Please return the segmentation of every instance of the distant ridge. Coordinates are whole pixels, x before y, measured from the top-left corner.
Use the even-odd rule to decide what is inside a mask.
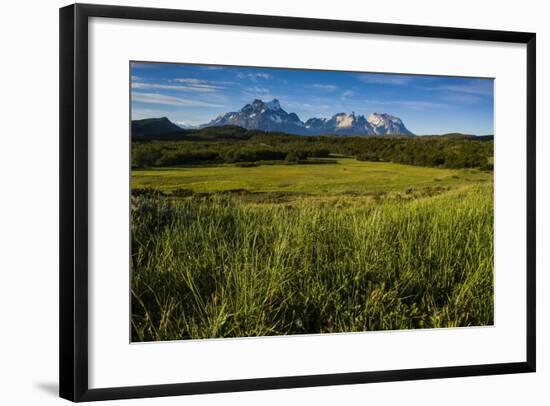
[[[281,106],[279,100],[275,99],[265,102],[256,98],[252,103],[247,104],[238,111],[226,113],[217,117],[208,123],[201,125],[200,128],[225,125],[236,125],[250,130],[254,129],[271,132],[275,131],[301,135],[319,135],[324,134],[347,135],[401,135],[414,136],[412,132],[408,130],[400,118],[386,113],[372,113],[366,119],[364,115],[357,115],[353,112],[349,114],[343,112],[335,114],[329,118],[311,118],[304,122],[294,113],[288,113]]]
[[[132,134],[133,137],[144,137],[164,135],[165,134],[181,132],[182,128],[177,125],[173,123],[166,117],[162,117],[160,118],[152,118],[137,120],[133,120],[131,124]]]
[[[281,131],[267,131],[256,129],[249,129],[236,125],[224,125],[210,126],[199,128],[182,128],[175,124],[165,117],[155,118],[136,120],[131,121],[132,133],[132,137],[137,140],[193,140],[198,141],[206,139],[213,140],[245,140],[255,135],[267,134],[292,135],[299,136],[304,134],[294,134]],[[494,135],[484,135],[478,136],[470,134],[456,133],[447,133],[445,134],[433,134],[418,136],[420,138],[436,138],[459,139],[482,141],[494,141]],[[371,134],[371,136],[396,137],[401,137],[404,135],[398,134]],[[317,135],[331,135],[328,131]],[[361,136],[364,134],[359,134],[355,136]]]

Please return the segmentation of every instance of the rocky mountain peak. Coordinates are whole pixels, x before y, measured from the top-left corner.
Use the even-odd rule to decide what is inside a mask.
[[[366,119],[364,115],[358,115],[354,112],[349,113],[341,112],[336,114],[329,118],[310,118],[304,124],[295,113],[287,113],[281,106],[279,100],[275,98],[267,103],[259,99],[254,99],[251,104],[246,104],[242,109],[236,112],[230,112],[219,116],[201,127],[228,125],[236,125],[248,129],[257,129],[265,131],[275,131],[305,135],[333,134],[340,135],[377,135],[394,134],[413,135],[404,125],[399,118],[386,113],[372,113]]]

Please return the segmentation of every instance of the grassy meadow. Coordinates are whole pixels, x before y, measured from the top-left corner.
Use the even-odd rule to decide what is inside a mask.
[[[133,168],[132,175],[131,235],[132,239],[132,341],[147,341],[449,327],[493,325],[493,172],[477,168],[442,168],[363,160],[332,153],[327,157],[310,159],[292,163],[268,161],[247,165],[229,163]]]
[[[245,190],[251,192],[305,193],[310,195],[348,193],[397,192],[411,188],[444,187],[491,181],[491,173],[472,169],[468,170],[444,169],[396,164],[387,162],[379,162],[359,161],[353,158],[338,157],[334,158],[317,159],[306,164],[292,165],[281,163],[273,163],[245,168],[230,164],[197,167],[155,168],[144,170],[134,170],[131,184],[136,188],[155,188],[166,193],[170,193],[178,189],[186,189],[196,192],[202,193]]]

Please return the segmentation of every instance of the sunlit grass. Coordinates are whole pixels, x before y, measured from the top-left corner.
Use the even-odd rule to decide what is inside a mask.
[[[492,180],[492,173],[480,171],[476,169],[444,169],[379,162],[358,161],[352,158],[338,158],[337,160],[328,159],[336,163],[300,165],[275,164],[244,168],[232,164],[196,167],[160,168],[132,171],[132,188],[152,187],[168,193],[177,189],[188,189],[199,193],[244,189],[253,192],[293,192],[313,194],[332,194],[348,192],[401,191],[407,188],[421,188],[433,186],[457,186],[465,183],[486,182]]]
[[[345,160],[339,165],[277,165],[252,168],[221,167],[134,171],[132,182],[135,187],[153,186],[166,192],[181,188],[202,192],[242,188],[255,192],[275,191],[317,193],[281,204],[264,193],[250,202],[238,195],[213,193],[182,198],[156,197],[133,198],[132,206],[132,339],[138,341],[230,337],[488,325],[493,324],[493,197],[491,175],[480,171],[448,170]],[[381,199],[346,196],[326,196],[325,189],[331,193],[387,191],[388,195]],[[414,191],[441,186],[438,193],[418,193]]]

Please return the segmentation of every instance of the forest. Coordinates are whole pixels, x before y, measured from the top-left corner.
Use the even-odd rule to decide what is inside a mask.
[[[387,136],[349,137],[328,135],[311,137],[278,133],[269,133],[232,126],[227,126],[214,129],[210,128],[173,135],[171,140],[164,137],[134,139],[132,143],[132,168],[140,168],[232,163],[252,164],[275,162],[300,163],[315,162],[315,158],[324,158],[335,155],[355,158],[362,161],[387,162],[421,166],[448,168],[477,168],[483,170],[493,170],[493,136],[479,137],[457,134],[409,137]]]

